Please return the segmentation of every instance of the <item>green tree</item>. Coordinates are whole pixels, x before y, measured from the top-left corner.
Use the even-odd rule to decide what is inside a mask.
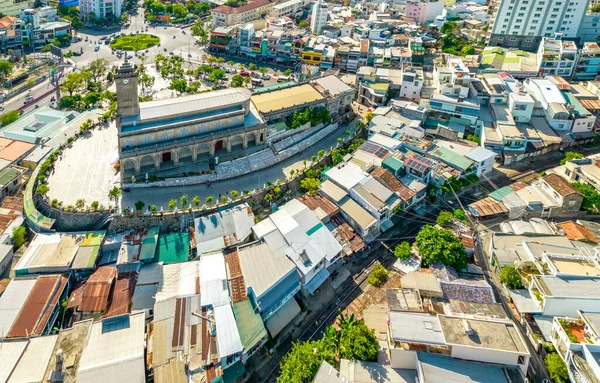
[[[237,88],[242,87],[245,85],[244,76],[243,76],[239,74],[234,74],[231,79],[230,86],[233,87]]]
[[[466,224],[469,224],[465,211],[461,209],[458,208],[453,211],[453,216],[458,220]]]
[[[169,86],[169,90],[170,89],[176,90],[178,93],[182,93],[186,92],[187,86],[187,81],[184,79],[176,79],[172,80]]]
[[[594,212],[597,212],[600,208],[600,193],[593,187],[587,184],[583,183],[576,182],[571,185],[580,192],[584,196],[581,207],[582,209]]]
[[[100,58],[92,61],[87,69],[94,83],[100,83],[101,79],[105,77],[105,74],[108,68],[109,63],[106,59]]]
[[[20,116],[20,112],[15,110],[7,112],[1,115],[0,116],[0,123],[2,126],[6,126],[18,120]]]
[[[194,196],[192,200],[192,203],[196,206],[194,207],[198,207],[200,205],[201,201],[199,197],[198,196]]]
[[[476,135],[472,134],[468,134],[470,135],[467,135],[466,139],[470,141],[474,142],[478,144],[480,143],[480,138]]]
[[[142,88],[142,91],[145,92],[148,88],[152,88],[154,85],[155,81],[155,77],[149,75],[145,73],[143,73],[139,78],[139,82]]]
[[[11,74],[14,66],[10,61],[4,60],[0,60],[0,79],[2,79],[6,77]]]
[[[309,177],[302,179],[300,182],[300,187],[302,190],[307,192],[311,194],[316,194],[318,190],[318,187],[320,183],[318,179],[314,178],[307,178]]]
[[[188,196],[186,195],[182,195],[180,198],[180,205],[183,209],[184,208],[187,206],[188,202]]]
[[[310,25],[308,21],[304,20],[303,20],[299,22],[298,25],[299,28],[308,28]]]
[[[285,76],[289,76],[294,72],[290,69],[288,69],[284,71],[283,74]]]
[[[522,289],[523,287],[522,280],[520,275],[515,266],[503,266],[500,272],[500,279],[503,284],[505,284],[508,289]]]
[[[102,95],[98,92],[88,92],[84,97],[84,102],[86,106],[87,107],[91,106],[95,106],[97,103],[101,101],[102,97]]]
[[[226,202],[227,204],[228,199],[226,195],[222,195],[220,199],[221,203],[225,204]]]
[[[379,343],[374,334],[374,330],[367,327],[362,320],[360,320],[348,326],[342,331],[340,331],[340,336],[339,349],[340,347],[339,357],[343,359],[358,360],[372,362],[376,362],[379,349]]]
[[[381,287],[387,280],[387,279],[389,272],[379,263],[377,263],[374,268],[372,272],[368,275],[367,282],[375,287]]]
[[[178,3],[173,5],[173,13],[176,17],[181,18],[185,17],[188,13],[188,11],[184,5]]]
[[[15,247],[19,248],[26,242],[27,238],[27,230],[24,226],[20,226],[18,227],[13,229],[11,236],[11,240]]]
[[[570,161],[584,158],[584,155],[580,153],[576,152],[567,152],[566,151],[565,156],[560,162],[561,166],[562,165],[566,164],[567,161]]]
[[[416,237],[416,245],[422,260],[423,266],[429,266],[435,262],[439,262],[445,265],[454,267],[457,270],[462,270],[466,265],[466,254],[463,243],[450,231],[446,229],[439,229],[431,225],[424,225],[421,229]]]
[[[155,205],[151,205],[150,208],[151,212],[156,212],[157,210],[157,206]]]
[[[549,377],[556,383],[566,383],[570,381],[568,374],[567,366],[561,357],[556,353],[548,354],[544,361],[549,373]]]
[[[217,82],[222,81],[225,77],[226,74],[224,70],[222,69],[214,69],[210,74],[208,78],[209,81],[213,82]]]
[[[206,204],[210,206],[213,202],[213,200],[214,200],[212,196],[207,196],[205,202],[206,200]]]
[[[90,206],[93,211],[97,211],[99,207],[99,202],[97,201],[93,201]]]
[[[319,158],[323,158],[325,155],[325,150],[319,150],[318,155]]]
[[[142,211],[144,209],[145,205],[146,204],[142,201],[138,201],[136,202],[135,203],[135,209],[138,211]]]
[[[251,71],[253,71],[257,69],[257,65],[253,63],[251,63],[248,65],[248,69]]]
[[[405,241],[403,241],[394,248],[394,255],[398,258],[402,260],[405,260],[410,258],[412,254],[412,249],[409,243]]]
[[[169,210],[173,211],[177,206],[178,202],[176,199],[172,199],[168,202],[168,206]]]
[[[43,196],[45,196],[49,191],[49,187],[45,184],[39,184],[36,189],[37,193]]]
[[[322,340],[317,341],[299,342],[294,343],[292,349],[282,360],[280,366],[281,373],[277,380],[278,383],[291,383],[312,382],[323,360],[335,366],[335,361],[333,353],[327,348]]]
[[[231,197],[235,199],[238,195],[238,192],[235,190],[231,190],[229,194],[231,195]]]
[[[258,68],[258,70],[261,74],[265,74],[268,73],[269,69],[265,67],[262,67]]]
[[[453,215],[451,212],[445,211],[441,211],[436,220],[436,223],[441,226],[448,226],[452,224],[453,220]]]
[[[115,186],[109,192],[109,200],[115,200],[115,203],[121,195],[122,192],[121,189]]]

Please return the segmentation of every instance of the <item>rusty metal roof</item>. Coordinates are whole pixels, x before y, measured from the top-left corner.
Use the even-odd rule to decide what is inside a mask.
[[[85,284],[81,303],[77,311],[94,312],[98,312],[105,311],[107,308],[109,295],[116,273],[116,267],[112,266],[104,266],[97,269],[88,279]]]
[[[137,280],[138,274],[134,272],[130,273],[123,273],[119,275],[115,283],[115,288],[114,288],[111,301],[107,311],[106,317],[108,317],[130,313],[133,294]]]
[[[569,221],[558,224],[558,226],[562,228],[565,232],[566,237],[571,240],[579,240],[592,242],[597,244],[599,242],[596,238],[588,228],[582,225],[580,225],[572,221]]]
[[[497,201],[490,197],[487,197],[469,205],[469,207],[473,208],[478,214],[481,217],[489,216],[490,215],[503,214],[508,212],[508,210],[503,203]]]
[[[246,288],[240,264],[238,255],[237,250],[235,250],[225,255],[225,260],[227,275],[229,282],[229,286],[232,303],[235,303],[243,301],[247,299]]]
[[[338,207],[323,196],[319,194],[315,195],[311,195],[307,193],[297,198],[298,200],[308,207],[312,212],[320,208],[327,216],[331,216],[336,214],[340,211]]]
[[[8,337],[12,338],[17,337],[25,337],[33,334],[37,328],[47,308],[50,304],[54,295],[60,286],[61,279],[60,275],[39,277],[38,278],[19,314],[12,326],[10,331]]]

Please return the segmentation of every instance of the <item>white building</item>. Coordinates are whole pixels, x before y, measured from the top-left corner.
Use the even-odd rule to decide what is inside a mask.
[[[301,13],[302,9],[307,2],[306,0],[291,0],[276,4],[271,8],[269,15],[273,17],[277,17],[278,18],[287,16],[293,19],[300,13]]]
[[[109,14],[113,14],[116,18],[120,18],[123,5],[122,0],[80,0],[79,7],[81,16],[85,21],[87,14],[93,11],[97,18],[106,18]]]
[[[497,12],[488,45],[522,49],[530,51],[536,51],[543,37],[551,37],[557,32],[563,33],[564,38],[576,38],[579,34],[579,28],[588,9],[589,0],[550,1],[546,0],[530,0],[526,3],[516,0],[502,0]]]
[[[569,112],[565,106],[566,102],[561,92],[554,83],[547,79],[536,78],[534,79],[528,79],[525,83],[526,88],[528,89],[544,111],[545,117],[548,123],[553,129],[560,130],[571,130],[572,121],[569,118]]]
[[[328,4],[321,1],[323,0],[318,0],[313,6],[312,10],[311,19],[311,31],[316,35],[318,35],[327,22],[328,12]]]
[[[327,267],[337,261],[341,255],[342,247],[328,229],[310,209],[295,198],[284,205],[277,211],[253,227],[254,235],[259,239],[264,239],[272,253],[276,255],[285,254],[295,265],[301,277],[301,281],[304,293],[313,294],[328,277],[329,273]]]
[[[421,24],[434,21],[436,17],[443,13],[444,9],[444,1],[426,0],[414,0],[407,3],[405,8],[406,12],[406,16],[415,19],[416,23]]]
[[[570,41],[563,41],[560,34],[556,34],[555,38],[544,38],[540,44],[537,55],[537,61],[540,74],[549,75],[557,75],[565,77],[571,77],[576,63],[578,59],[578,49],[574,42]]]
[[[419,102],[421,97],[421,91],[424,82],[424,78],[422,69],[410,66],[406,66],[408,67],[403,68],[401,76],[401,84],[399,93],[399,97],[402,98],[410,99],[416,102]]]
[[[435,67],[434,76],[438,92],[444,95],[454,97],[468,98],[471,81],[471,77],[468,69],[464,63],[460,58],[449,58],[447,67]]]

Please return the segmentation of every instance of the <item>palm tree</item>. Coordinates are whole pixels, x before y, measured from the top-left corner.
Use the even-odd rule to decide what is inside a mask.
[[[177,206],[178,202],[176,199],[173,199],[169,201],[168,206],[169,210],[173,211]]]
[[[304,167],[306,170],[307,164],[307,160],[305,159],[303,161]]]
[[[186,195],[182,195],[180,198],[180,204],[182,208],[185,208],[188,202],[188,196]]]

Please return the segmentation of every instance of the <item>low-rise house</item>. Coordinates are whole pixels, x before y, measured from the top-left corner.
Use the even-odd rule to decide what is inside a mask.
[[[52,326],[56,320],[59,312],[59,303],[67,294],[70,284],[67,275],[48,275],[43,276],[12,279],[0,298],[0,339],[9,338],[24,338],[49,334]]]
[[[388,328],[388,344],[390,348],[391,366],[395,368],[413,368],[418,362],[417,352],[421,351],[431,354],[439,354],[462,360],[517,367],[526,375],[530,356],[526,343],[515,325],[511,320],[480,318],[476,319],[457,316],[436,315],[396,312],[390,311],[389,315]]]
[[[384,168],[376,168],[371,172],[371,176],[378,181],[394,192],[401,202],[402,209],[406,210],[412,207],[415,202],[414,197],[417,195],[414,191],[402,184],[398,178],[391,173],[388,169]]]
[[[583,200],[583,196],[579,191],[569,184],[569,182],[559,175],[554,174],[550,174],[545,176],[538,181],[537,186],[547,193],[558,205],[558,208],[542,211],[542,218],[547,214],[550,216],[556,216],[579,211]]]
[[[0,358],[3,362],[3,368],[0,374],[0,379],[4,382],[43,382],[44,375],[51,359],[56,358],[52,351],[57,341],[58,335],[47,335],[49,336],[35,337],[28,340],[8,342],[0,343]]]
[[[109,301],[116,277],[117,271],[115,266],[102,266],[95,270],[85,282],[83,282],[77,287],[72,292],[67,305],[67,309],[73,309],[73,321],[78,321],[90,318],[98,318],[107,312]]]
[[[292,320],[301,310],[293,296],[301,290],[300,276],[294,264],[285,254],[272,252],[267,244],[263,243],[245,245],[238,249],[239,262],[249,298],[256,306],[271,336],[276,337]]]
[[[77,382],[98,382],[110,377],[122,382],[137,382],[141,383],[145,381],[145,322],[144,313],[142,312],[103,319],[103,320],[92,324],[89,335],[82,352],[77,371]]]
[[[342,248],[330,231],[310,209],[299,201],[294,199],[284,205],[277,211],[253,227],[253,231],[257,239],[264,239],[271,250],[276,253],[284,253],[295,265],[300,274],[304,293],[312,295],[329,276],[328,267],[336,262],[341,256]]]
[[[593,312],[596,310],[600,296],[594,287],[600,280],[600,278],[596,277],[581,278],[580,276],[574,277],[569,277],[549,275],[534,275],[529,290],[539,308],[539,312],[545,316],[573,317],[577,316],[577,310]]]
[[[212,23],[213,27],[234,25],[248,23],[259,19],[270,12],[271,7],[275,5],[267,0],[255,0],[239,7],[234,7],[227,5],[221,5],[211,10]]]
[[[249,205],[244,203],[228,209],[222,210],[217,213],[199,217],[194,220],[196,246],[198,254],[209,253],[222,250],[227,247],[237,245],[242,243],[249,237],[252,232],[251,228],[254,223],[254,215]]]
[[[377,82],[365,81],[361,81],[359,84],[357,101],[361,104],[370,107],[377,107],[386,105],[388,100],[389,94],[388,94],[390,87],[389,83]]]
[[[438,264],[433,264],[431,269],[438,279],[444,297],[448,299],[483,304],[491,304],[496,303],[492,287],[485,279],[475,275],[464,273],[459,275],[454,269]]]

